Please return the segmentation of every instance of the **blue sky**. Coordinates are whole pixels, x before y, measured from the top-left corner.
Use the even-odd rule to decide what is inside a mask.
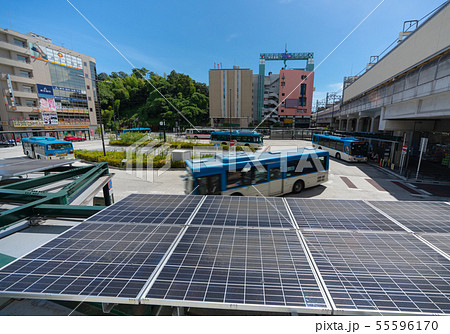
[[[314,100],[324,98],[326,92],[334,92],[340,89],[344,76],[355,75],[363,69],[371,56],[380,54],[398,35],[406,20],[420,19],[445,1],[441,0],[297,0],[230,0],[226,1],[202,0],[183,1],[179,0],[138,1],[72,0],[72,3],[137,67],[144,67],[161,75],[172,70],[187,74],[197,81],[208,83],[208,71],[217,63],[222,63],[223,68],[229,68],[235,65],[258,72],[259,54],[263,52],[283,52],[286,44],[289,52],[314,52],[316,69]],[[29,1],[0,0],[0,27],[26,33],[31,31],[53,39],[53,43],[96,57],[98,72],[122,71],[130,73],[131,67],[65,0]],[[381,2],[380,6],[325,60],[326,56]],[[266,62],[266,71],[279,72],[283,62]],[[305,67],[305,61],[290,61],[288,67]]]

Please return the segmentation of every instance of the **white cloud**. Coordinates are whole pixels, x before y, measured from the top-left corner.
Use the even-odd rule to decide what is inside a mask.
[[[238,34],[232,34],[228,36],[226,40],[226,42],[230,42],[233,38],[234,39],[238,37]]]

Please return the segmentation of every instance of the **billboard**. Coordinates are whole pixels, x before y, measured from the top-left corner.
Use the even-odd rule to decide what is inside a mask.
[[[16,109],[15,104],[15,99],[13,90],[10,76],[11,75],[7,74],[7,79],[8,91],[10,95],[11,101],[11,105],[13,110],[15,110]]]
[[[56,113],[42,113],[42,119],[44,123],[44,125],[58,125],[58,118]]]
[[[59,51],[40,45],[36,43],[29,42],[30,53],[31,57],[37,59],[45,61],[82,70],[83,69],[82,62],[81,58]]]
[[[48,111],[56,111],[55,100],[54,98],[43,97],[39,97],[39,108],[41,112]]]
[[[52,98],[54,97],[53,88],[52,86],[47,85],[37,84],[37,90],[38,96],[48,97]]]

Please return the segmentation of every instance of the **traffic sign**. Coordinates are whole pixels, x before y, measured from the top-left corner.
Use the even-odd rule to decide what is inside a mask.
[[[229,144],[231,145],[229,146],[235,146],[237,142],[235,141],[237,140],[230,140]]]
[[[408,151],[407,150],[407,145],[403,145],[402,150],[404,152]]]

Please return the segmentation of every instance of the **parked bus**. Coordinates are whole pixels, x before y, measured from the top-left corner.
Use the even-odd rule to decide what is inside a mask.
[[[149,128],[131,128],[129,129],[119,129],[118,128],[117,133],[120,137],[120,134],[131,132],[149,133],[151,132],[151,129]]]
[[[327,151],[310,148],[303,148],[296,151],[265,152],[258,154],[246,154],[246,152],[238,152],[232,155],[228,154],[218,154],[213,158],[186,160],[187,177],[185,179],[185,194],[246,196],[277,196],[292,192],[299,193],[304,189],[318,185],[328,180],[329,155]]]
[[[217,144],[225,145],[229,145],[230,141],[233,140],[236,142],[235,146],[250,146],[256,148],[263,146],[263,134],[259,133],[256,131],[250,131],[232,130],[230,136],[230,131],[226,131],[214,132],[211,135],[211,142]]]
[[[211,133],[218,130],[212,129],[203,128],[205,129],[196,128],[198,129],[186,129],[185,136],[189,139],[210,139]]]
[[[74,158],[74,151],[72,143],[67,141],[58,140],[53,137],[27,137],[22,139],[22,145],[24,154],[31,158],[36,159],[69,159]]]
[[[352,162],[357,161],[367,161],[368,147],[368,142],[356,138],[350,137],[341,137],[329,135],[314,134],[312,138],[313,147],[326,150],[331,154],[329,155],[337,158]]]

